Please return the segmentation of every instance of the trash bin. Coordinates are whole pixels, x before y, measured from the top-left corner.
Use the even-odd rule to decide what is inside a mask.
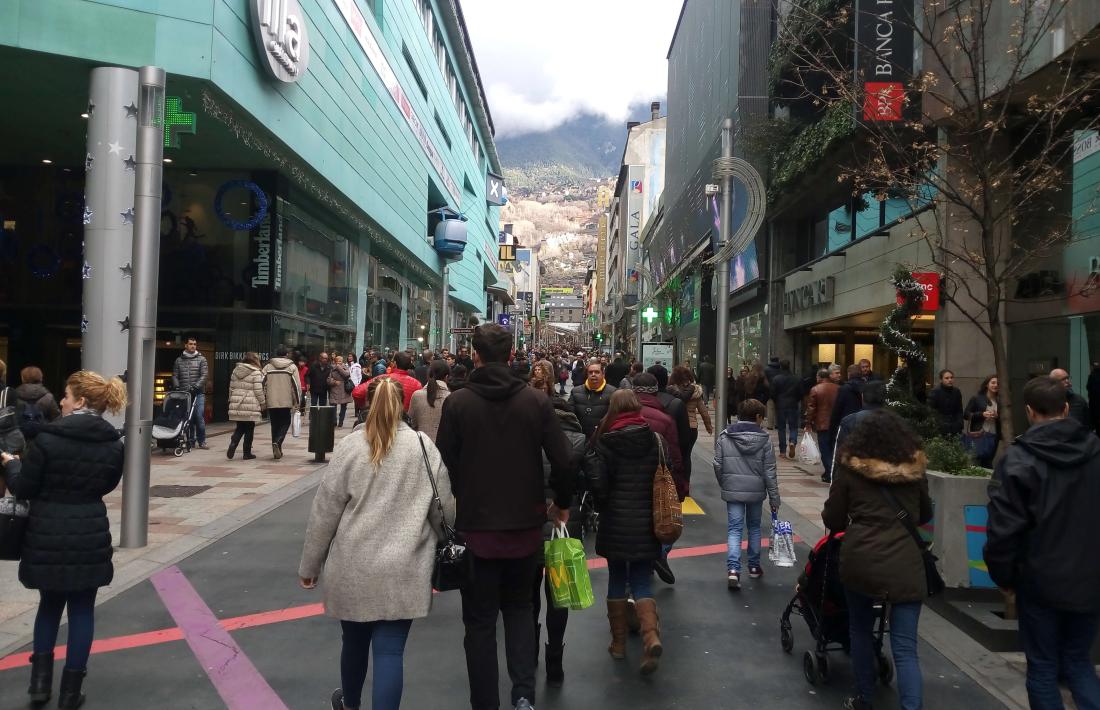
[[[334,434],[336,419],[336,406],[310,406],[309,411],[309,428],[308,451],[315,454],[314,462],[324,462],[326,454],[334,449]]]

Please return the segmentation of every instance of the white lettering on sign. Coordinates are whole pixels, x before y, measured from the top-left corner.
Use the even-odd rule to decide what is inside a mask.
[[[1076,163],[1092,155],[1100,150],[1100,134],[1093,130],[1083,132],[1074,140],[1073,151],[1073,162]]]
[[[284,82],[295,82],[308,66],[309,49],[304,16],[297,0],[251,0],[251,10],[256,46],[270,73],[274,78]]]
[[[268,286],[271,282],[270,275],[270,266],[271,262],[270,253],[271,248],[270,229],[270,219],[265,219],[255,233],[254,239],[257,249],[257,254],[251,261],[256,264],[256,273],[251,280],[251,287]]]

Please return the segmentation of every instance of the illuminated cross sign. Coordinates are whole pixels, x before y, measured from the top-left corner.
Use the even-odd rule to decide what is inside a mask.
[[[180,148],[180,134],[186,133],[192,135],[196,133],[196,114],[192,112],[183,112],[182,107],[182,98],[169,96],[165,98],[164,142],[165,148]]]
[[[643,318],[650,324],[658,317],[658,314],[652,306],[648,306],[642,314]]]

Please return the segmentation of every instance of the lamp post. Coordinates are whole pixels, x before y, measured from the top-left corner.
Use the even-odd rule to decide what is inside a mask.
[[[164,125],[165,70],[147,65],[139,70],[139,97],[134,196],[134,221],[128,343],[128,402],[125,425],[126,442],[122,502],[121,545],[126,548],[143,547],[147,544],[150,468],[150,447],[153,412],[153,392],[157,309]]]
[[[716,266],[718,289],[718,301],[716,351],[716,369],[722,376],[716,377],[717,393],[717,414],[722,417],[727,410],[728,392],[725,370],[727,366],[729,339],[728,333],[729,305],[729,259],[722,259]],[[716,177],[721,177],[721,198],[719,214],[720,221],[718,242],[715,246],[714,253],[722,253],[730,237],[733,196],[733,173],[729,170],[723,170],[716,166]],[[723,122],[721,132],[722,159],[733,159],[732,119],[727,117]]]

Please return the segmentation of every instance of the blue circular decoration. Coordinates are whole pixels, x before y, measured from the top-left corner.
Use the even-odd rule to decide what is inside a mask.
[[[30,271],[36,278],[43,279],[50,278],[56,275],[61,265],[61,258],[48,246],[40,244],[30,249],[27,255],[27,266]]]
[[[231,180],[220,186],[216,194],[214,204],[214,210],[220,221],[228,227],[237,231],[248,231],[258,226],[266,216],[268,209],[268,202],[265,192],[254,182],[243,180]],[[255,198],[258,205],[258,211],[248,221],[236,221],[225,213],[223,207],[223,201],[227,192],[237,188],[243,188],[249,190]]]

